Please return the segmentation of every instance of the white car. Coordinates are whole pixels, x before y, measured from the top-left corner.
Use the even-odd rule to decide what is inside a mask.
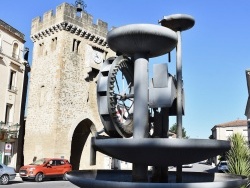
[[[3,164],[0,164],[0,185],[5,185],[9,183],[9,180],[11,180],[15,179],[16,175],[15,169],[13,167],[9,167]]]
[[[218,167],[218,171],[221,172],[228,172],[228,166],[227,161],[220,161]]]

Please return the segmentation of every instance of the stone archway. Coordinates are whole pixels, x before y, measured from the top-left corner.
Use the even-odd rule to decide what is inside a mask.
[[[84,146],[88,137],[91,132],[91,126],[93,126],[93,124],[91,120],[87,119],[85,119],[78,124],[75,129],[72,137],[71,148],[70,158],[70,162],[72,165],[72,170],[79,170],[80,164],[81,159]],[[89,156],[82,156],[87,158],[85,159],[87,160]]]

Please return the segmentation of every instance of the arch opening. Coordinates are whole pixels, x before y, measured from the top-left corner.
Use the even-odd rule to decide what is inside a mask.
[[[84,160],[87,160],[89,156],[81,156],[84,155],[82,152],[89,135],[90,135],[91,131],[91,126],[93,126],[92,120],[86,119],[79,123],[75,129],[72,137],[71,148],[70,158],[70,162],[72,165],[72,170],[79,170],[81,159],[81,157],[84,157]]]

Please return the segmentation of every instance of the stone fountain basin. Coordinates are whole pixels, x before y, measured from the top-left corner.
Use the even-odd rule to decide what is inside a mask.
[[[103,139],[92,137],[92,147],[96,150],[107,155],[115,158],[120,160],[138,164],[144,164],[150,166],[175,166],[179,165],[192,163],[203,160],[223,154],[223,152],[230,150],[230,142],[228,141],[217,140],[199,139],[177,139],[155,138],[130,139],[118,138],[111,138]]]
[[[172,30],[168,28],[162,26],[150,24],[131,24],[116,28],[108,32],[107,38],[107,42],[110,48],[116,52],[120,52],[129,56],[133,56],[135,54],[145,54],[148,58],[155,57],[166,54],[175,48],[177,43],[177,34]]]
[[[170,172],[168,177],[169,183],[163,183],[141,182],[132,182],[132,172],[129,170],[82,170],[80,171],[74,171],[70,172],[66,175],[69,181],[74,184],[80,187],[89,188],[238,188],[247,182],[247,178],[243,176],[239,176],[221,173],[214,173],[192,172],[182,172],[182,183],[175,183],[175,172]],[[148,174],[150,179],[150,171]]]

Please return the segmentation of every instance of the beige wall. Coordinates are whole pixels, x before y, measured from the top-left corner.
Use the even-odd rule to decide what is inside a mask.
[[[246,126],[239,126],[235,127],[216,127],[216,131],[215,135],[217,140],[228,140],[228,137],[234,133],[241,133],[246,139],[247,141],[248,137],[247,128]]]
[[[16,39],[5,32],[0,30],[1,36],[1,45],[2,53],[0,56],[0,65],[1,79],[0,90],[5,92],[0,92],[0,121],[4,121],[5,119],[5,113],[6,103],[12,104],[13,106],[14,113],[12,118],[13,120],[12,124],[13,123],[19,123],[20,113],[21,99],[22,93],[24,69],[23,61],[23,52],[24,44]],[[10,91],[12,90],[8,90],[8,87],[10,79],[10,71],[12,70],[16,72],[15,80],[14,80],[17,91],[15,92]],[[17,43],[19,47],[18,50],[19,59],[12,58],[13,46],[14,43]]]
[[[0,121],[5,122],[6,110],[6,106],[7,104],[11,105],[10,115],[8,125],[13,125],[19,123],[20,119],[21,105],[23,84],[24,72],[24,67],[23,63],[24,61],[23,57],[24,43],[25,41],[21,38],[15,35],[16,31],[14,33],[10,30],[6,30],[3,23],[1,21],[0,30],[0,72],[1,78],[0,91]],[[11,162],[10,166],[15,167],[16,163],[16,144],[17,144],[15,139],[8,140],[12,142],[12,147],[14,148],[13,152],[11,156]],[[13,80],[14,84],[14,88],[10,89],[9,90],[10,76],[11,71],[15,71],[15,76]],[[4,146],[6,141],[7,135],[5,135],[5,139],[0,141],[0,150],[4,156]],[[18,46],[15,57],[13,57],[13,48],[14,44]]]

